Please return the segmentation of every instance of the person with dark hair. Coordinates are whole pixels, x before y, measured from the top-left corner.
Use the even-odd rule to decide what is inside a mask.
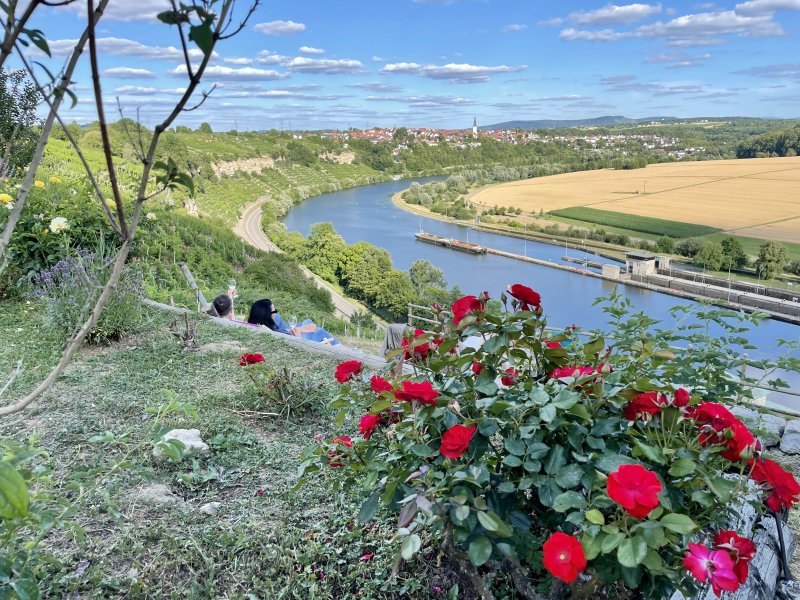
[[[229,320],[234,320],[233,300],[228,294],[221,294],[212,301],[212,308],[208,311],[210,315]]]
[[[339,341],[323,328],[319,327],[310,320],[303,321],[292,327],[282,319],[277,310],[269,299],[263,299],[255,302],[251,307],[247,322],[254,325],[260,325],[281,333],[292,335],[313,341],[339,345]]]

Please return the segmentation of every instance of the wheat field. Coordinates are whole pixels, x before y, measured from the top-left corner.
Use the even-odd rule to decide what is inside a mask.
[[[634,170],[599,170],[578,172],[495,185],[476,192],[469,198],[472,202],[487,206],[511,206],[529,212],[548,211],[578,206],[716,227],[737,235],[790,242],[800,242],[800,157],[751,159],[657,164]]]

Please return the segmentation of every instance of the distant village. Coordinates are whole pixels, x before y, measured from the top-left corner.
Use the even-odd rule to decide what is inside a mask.
[[[324,138],[342,140],[365,139],[374,143],[389,142],[398,142],[392,151],[395,155],[408,148],[408,141],[434,145],[444,142],[458,148],[479,147],[482,139],[490,139],[500,143],[517,144],[526,144],[534,142],[548,143],[557,142],[568,144],[574,149],[618,149],[631,143],[639,145],[643,149],[662,149],[668,155],[678,160],[706,152],[706,147],[683,147],[682,142],[679,138],[661,136],[653,134],[605,134],[593,133],[597,128],[585,128],[585,132],[565,134],[552,134],[544,135],[535,131],[518,129],[490,130],[480,130],[475,120],[471,129],[402,128],[403,136],[396,136],[397,128],[375,128],[364,130],[328,131],[317,134]],[[304,134],[295,134],[294,138],[301,139]]]

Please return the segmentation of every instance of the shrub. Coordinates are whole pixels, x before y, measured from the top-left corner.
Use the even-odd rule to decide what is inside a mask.
[[[628,307],[619,297],[605,310],[618,321],[608,345],[625,349],[616,356],[599,334],[584,343],[571,331],[548,335],[538,293],[519,285],[509,288],[514,298],[500,297],[506,310],[493,315],[484,311],[484,300],[471,296],[454,303],[452,315],[439,313],[442,323],[429,333],[418,331],[396,354],[394,377],[367,376],[362,365],[352,360],[339,366],[335,377],[343,387],[331,406],[339,411],[337,424],[358,422],[359,437],[340,434],[327,443],[307,448],[301,470],[303,479],[324,473],[335,488],[364,490],[359,519],[370,522],[382,504],[397,514],[397,539],[401,558],[410,560],[431,542],[466,572],[482,598],[487,582],[506,572],[525,597],[534,597],[530,588],[560,590],[552,576],[571,586],[549,596],[592,598],[667,598],[677,589],[690,596],[709,578],[715,589],[734,590],[745,580],[753,549],[749,540],[728,529],[737,505],[750,503],[759,511],[790,507],[800,496],[800,487],[790,474],[760,455],[761,445],[740,421],[716,400],[731,402],[745,394],[741,385],[725,377],[725,366],[736,362],[718,348],[727,348],[742,330],[724,325],[723,313],[705,312],[701,317],[724,326],[724,338],[678,356],[642,335],[653,322],[640,314],[623,323]],[[483,340],[477,349],[458,345],[472,335]],[[673,341],[679,334],[660,331],[661,338]],[[413,372],[402,373],[401,362],[412,362]],[[708,555],[716,558],[716,570],[709,570]],[[697,331],[687,331],[683,340],[696,339]]]
[[[61,261],[49,269],[40,272],[33,277],[31,297],[44,304],[43,318],[45,330],[60,336],[72,335],[87,318],[102,288],[108,280],[112,267],[111,259],[104,257],[102,252],[79,251],[75,255]],[[103,343],[122,338],[134,329],[140,318],[140,303],[143,292],[141,274],[129,266],[125,266],[117,287],[103,311],[98,322],[85,338],[91,343]]]
[[[248,396],[250,401],[249,406],[256,415],[275,416],[282,416],[288,419],[299,417],[315,412],[323,406],[322,384],[309,382],[287,368],[277,369],[267,364],[262,354],[243,354],[240,358],[239,364],[249,382]]]

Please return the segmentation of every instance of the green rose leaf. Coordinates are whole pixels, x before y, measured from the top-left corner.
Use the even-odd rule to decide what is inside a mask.
[[[670,513],[661,518],[660,523],[667,529],[674,532],[684,534],[689,533],[697,528],[697,525],[688,516],[676,513]]]
[[[458,521],[462,521],[466,520],[469,516],[470,510],[468,506],[458,506],[455,510],[455,516]]]
[[[28,510],[29,498],[27,488],[24,480],[17,470],[7,461],[0,461],[0,517],[7,519],[12,519],[24,517],[28,514]]]
[[[491,511],[481,512],[483,511],[477,513],[478,520],[484,528],[500,537],[511,537],[513,533],[510,527],[495,513]]]
[[[583,471],[579,464],[571,464],[560,470],[555,476],[555,479],[559,486],[566,489],[576,487],[580,482],[583,475]]]
[[[401,555],[403,559],[407,561],[411,559],[415,553],[417,553],[421,547],[421,540],[419,536],[415,534],[405,537],[401,545]]]
[[[553,509],[559,512],[565,512],[571,508],[582,509],[588,505],[583,495],[575,491],[568,491],[557,495],[553,501]]]
[[[593,524],[599,525],[603,525],[605,522],[604,516],[599,510],[595,509],[591,509],[585,513],[586,520]]]
[[[612,533],[603,538],[601,545],[601,551],[605,554],[609,553],[619,546],[620,542],[624,539],[624,534],[618,532],[616,533]]]
[[[361,505],[359,513],[359,522],[365,523],[373,519],[378,509],[380,500],[379,494],[377,492],[373,492],[365,502]]]
[[[696,464],[693,460],[686,458],[680,458],[673,462],[668,472],[674,477],[683,477],[694,472],[696,468]]]
[[[617,558],[621,565],[626,567],[633,568],[637,566],[643,562],[647,554],[647,545],[643,538],[635,536],[632,538],[626,538],[621,541],[617,550]]]
[[[484,536],[480,536],[468,544],[468,555],[472,563],[476,566],[481,566],[489,560],[492,552],[492,546],[490,540]]]

